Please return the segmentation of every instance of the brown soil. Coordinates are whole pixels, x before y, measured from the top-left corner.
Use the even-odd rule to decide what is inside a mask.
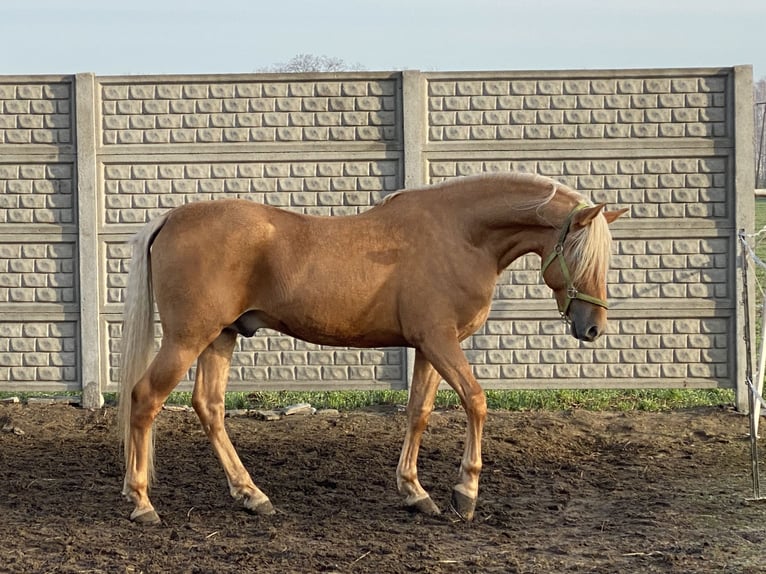
[[[475,522],[463,523],[446,508],[462,450],[465,417],[461,411],[434,413],[420,456],[420,480],[445,512],[437,518],[408,513],[396,492],[394,474],[405,423],[404,415],[394,411],[291,417],[270,423],[247,416],[226,419],[232,439],[259,486],[269,495],[279,512],[273,517],[250,516],[229,497],[225,479],[193,413],[164,411],[158,419],[157,454],[159,480],[151,497],[164,522],[154,527],[138,526],[126,519],[132,507],[119,497],[122,475],[112,408],[90,411],[64,405],[0,405],[0,571],[12,573],[53,572],[80,573],[360,572],[365,573],[555,573],[566,572],[611,573],[766,573],[766,503],[745,502],[752,494],[746,418],[723,408],[661,413],[491,412],[486,426],[482,486]]]

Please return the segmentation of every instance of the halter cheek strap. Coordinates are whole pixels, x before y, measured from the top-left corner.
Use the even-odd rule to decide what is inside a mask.
[[[541,270],[541,278],[554,260],[558,259],[566,285],[566,292],[564,305],[558,304],[560,314],[563,320],[567,321],[567,314],[572,301],[576,299],[608,309],[608,303],[604,300],[579,292],[572,282],[571,275],[564,254],[564,242],[570,230],[572,219],[577,212],[589,206],[584,203],[580,203],[570,212],[562,228],[558,241],[553,250],[544,261]]]

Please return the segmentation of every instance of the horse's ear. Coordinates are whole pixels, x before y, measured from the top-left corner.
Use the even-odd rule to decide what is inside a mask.
[[[584,227],[590,224],[595,217],[603,210],[606,205],[605,202],[594,206],[581,209],[575,212],[572,221],[572,226],[574,229]]]
[[[629,208],[623,208],[623,209],[612,211],[604,211],[603,214],[606,219],[608,224],[610,224],[624,214],[629,211]]]
[[[605,211],[606,203],[601,203],[594,206],[582,209],[576,212],[572,221],[573,228],[581,228],[588,225],[602,212],[608,224],[610,224],[628,211],[628,208],[612,211]]]

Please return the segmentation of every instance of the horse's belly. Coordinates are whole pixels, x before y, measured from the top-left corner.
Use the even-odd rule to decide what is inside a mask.
[[[373,347],[399,346],[407,344],[392,316],[374,320],[369,317],[354,317],[340,311],[330,315],[315,315],[308,309],[303,313],[288,312],[282,313],[273,313],[257,310],[246,313],[232,326],[242,334],[249,336],[261,328],[268,328],[316,344],[335,346]]]
[[[380,331],[371,331],[360,333],[324,333],[313,330],[309,331],[299,331],[285,333],[311,343],[332,346],[343,346],[369,348],[374,347],[382,347],[403,346],[407,344],[399,333]]]

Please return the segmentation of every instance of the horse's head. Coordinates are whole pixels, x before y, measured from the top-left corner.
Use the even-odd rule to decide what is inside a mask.
[[[545,282],[553,290],[562,319],[571,324],[571,334],[578,339],[590,342],[602,335],[606,327],[607,315],[607,287],[606,282],[612,239],[607,226],[628,210],[604,211],[605,204],[590,206],[582,202],[571,211],[560,229],[553,230],[549,240],[543,249],[541,273]]]

